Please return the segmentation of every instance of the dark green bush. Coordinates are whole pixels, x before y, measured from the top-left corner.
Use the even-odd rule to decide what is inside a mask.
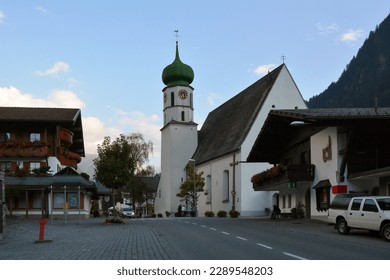
[[[231,210],[230,209],[229,214],[231,218],[235,218],[239,217],[240,213],[238,211],[234,210],[235,211]]]
[[[220,217],[227,217],[227,212],[223,210],[221,210],[217,212],[217,216]]]
[[[205,217],[214,217],[215,216],[214,212],[210,211],[206,211],[205,213]]]

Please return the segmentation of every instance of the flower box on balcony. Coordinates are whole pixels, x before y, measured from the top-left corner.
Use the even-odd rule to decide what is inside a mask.
[[[79,154],[72,152],[68,150],[60,149],[60,154],[59,152],[58,158],[62,165],[64,165],[74,167],[76,168],[78,163],[81,161],[81,157]]]
[[[1,143],[0,146],[0,156],[15,157],[19,156],[24,157],[43,157],[48,156],[48,152],[49,152],[48,146],[42,142],[37,143],[33,142],[24,142],[12,141],[12,143]],[[20,146],[17,145],[20,144]],[[6,141],[9,142],[11,141]]]

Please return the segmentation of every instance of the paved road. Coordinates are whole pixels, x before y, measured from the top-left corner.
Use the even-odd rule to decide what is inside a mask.
[[[346,259],[350,260],[361,259],[379,259],[390,260],[390,243],[384,241],[380,238],[369,234],[363,231],[357,231],[348,236],[342,236],[336,233],[331,226],[321,222],[310,220],[272,220],[261,218],[241,218],[237,219],[225,218],[175,218],[126,220],[126,224],[114,224],[108,225],[103,223],[104,219],[91,218],[83,221],[69,221],[65,225],[63,221],[57,220],[52,224],[46,225],[45,240],[53,240],[46,243],[35,243],[39,235],[39,221],[9,220],[0,243],[0,259],[16,260],[20,259],[29,260],[126,260],[172,260],[235,259],[242,260],[251,259],[286,260],[303,259]]]

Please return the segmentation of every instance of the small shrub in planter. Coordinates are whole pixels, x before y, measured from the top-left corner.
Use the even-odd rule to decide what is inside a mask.
[[[305,216],[304,207],[303,209],[304,205],[302,203],[298,202],[298,204],[296,208],[292,208],[291,210],[292,216],[294,219],[300,218],[304,218]]]
[[[156,214],[155,213],[151,214],[150,218],[151,217],[152,218],[156,218]],[[162,215],[161,213],[160,215]]]
[[[104,223],[107,224],[124,224],[125,222],[123,218],[115,216],[110,217],[106,218]]]
[[[160,212],[159,214],[157,214],[158,219],[159,218],[163,218],[163,216]]]
[[[227,212],[223,210],[221,210],[217,212],[217,216],[220,217],[227,217]]]
[[[214,217],[215,216],[214,212],[210,211],[206,211],[205,213],[205,217]]]
[[[231,218],[235,218],[239,217],[240,213],[239,212],[234,210],[235,211],[231,210],[230,209],[229,214]]]
[[[169,211],[165,211],[166,217],[170,217],[171,213]]]

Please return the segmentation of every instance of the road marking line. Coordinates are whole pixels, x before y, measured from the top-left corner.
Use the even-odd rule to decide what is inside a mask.
[[[293,254],[285,252],[282,253],[284,254],[291,257],[302,260],[307,260],[307,259]]]
[[[239,236],[236,236],[236,238],[242,240],[247,241],[247,239]]]
[[[256,243],[256,245],[269,249],[273,249],[273,247],[268,246],[264,244],[258,243]]]
[[[230,233],[222,231],[221,232],[221,233],[226,235],[230,235]]]
[[[208,226],[204,225],[201,225],[201,227],[206,228]]]
[[[216,229],[211,227],[208,229],[215,231],[216,231]]]

